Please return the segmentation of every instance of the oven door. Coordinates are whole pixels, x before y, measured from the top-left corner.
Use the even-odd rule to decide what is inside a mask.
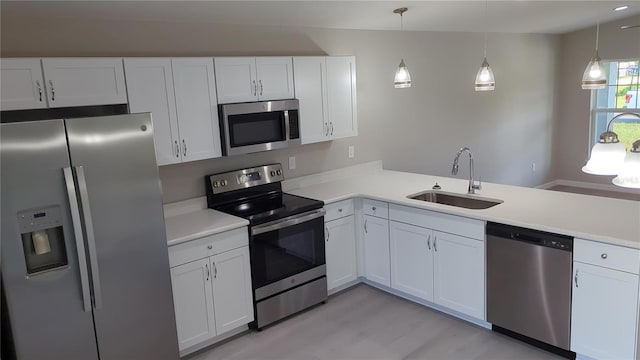
[[[324,209],[319,209],[271,222],[251,227],[252,234],[250,243],[252,276],[253,286],[256,291],[256,301],[284,290],[326,275],[325,260],[324,229]]]

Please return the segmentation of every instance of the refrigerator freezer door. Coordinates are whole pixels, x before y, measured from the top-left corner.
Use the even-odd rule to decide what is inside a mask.
[[[66,120],[71,162],[77,176],[80,202],[82,207],[94,293],[94,315],[97,341],[101,360],[140,359],[178,359],[178,349],[161,194],[155,155],[150,114],[145,113],[119,116],[84,118]]]
[[[70,165],[63,120],[50,120],[48,121],[2,124],[0,130],[0,158],[2,175],[1,188],[1,234],[2,278],[17,359],[98,359],[91,311],[85,311],[84,302],[90,300],[82,292],[81,270],[86,270],[78,260],[74,230],[63,170]],[[38,258],[50,256],[44,249],[36,250],[32,241],[23,242],[21,234],[27,231],[19,224],[62,229],[62,241],[59,248],[66,253],[66,262],[51,262],[51,267],[45,266],[28,275],[26,260],[39,262]],[[45,239],[36,239],[42,248]],[[24,223],[28,216],[33,216],[33,221]]]

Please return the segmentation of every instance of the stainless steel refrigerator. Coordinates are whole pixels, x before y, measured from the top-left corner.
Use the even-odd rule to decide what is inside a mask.
[[[1,178],[1,269],[5,317],[2,346],[11,346],[17,359],[147,360],[179,358],[160,185],[154,150],[151,118],[149,114],[124,115],[2,124],[0,128]]]

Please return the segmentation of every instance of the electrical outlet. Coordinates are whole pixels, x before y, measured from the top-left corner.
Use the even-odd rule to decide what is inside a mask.
[[[350,145],[348,148],[348,158],[352,159],[353,158],[355,157],[355,147],[354,145]]]
[[[532,172],[536,172],[536,163],[534,162],[531,163],[531,168]]]
[[[294,156],[290,156],[292,157],[289,157],[289,170],[294,170],[296,167],[296,158]]]

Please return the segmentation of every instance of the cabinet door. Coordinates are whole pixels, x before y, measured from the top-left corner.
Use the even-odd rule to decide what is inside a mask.
[[[213,62],[211,58],[173,58],[172,64],[178,122],[182,162],[221,157],[220,132],[218,122],[218,117]]]
[[[326,76],[326,62],[325,57],[294,57],[293,62],[294,66],[295,92],[296,97],[299,101],[300,113],[300,132],[302,144],[305,144],[328,140],[328,128]]]
[[[612,359],[635,359],[635,346],[637,326],[638,294],[638,276],[633,274],[609,269],[578,262],[574,262],[571,334],[571,351],[593,358]]]
[[[328,115],[329,125],[329,134],[332,139],[342,138],[357,135],[357,117],[356,94],[356,80],[355,57],[350,56],[346,57],[326,57],[327,75]]]
[[[179,163],[181,159],[178,128],[171,60],[167,58],[129,58],[124,60],[125,73],[126,79],[130,113],[151,112],[152,116],[155,147],[158,165],[163,165]]]
[[[178,338],[180,350],[190,347],[215,336],[216,334],[211,279],[212,274],[208,258],[171,268],[171,274]]]
[[[254,320],[251,281],[249,255],[249,248],[246,246],[229,251],[211,257],[211,266],[213,273],[213,298],[217,333],[222,334]]]
[[[127,103],[127,98],[122,58],[46,58],[42,60],[49,107],[65,107],[95,105],[118,104]]]
[[[485,261],[484,242],[479,240],[464,237],[434,230],[433,246],[434,250],[434,302],[445,307],[455,310],[481,320],[485,320]]]
[[[291,99],[295,97],[294,91],[293,70],[292,57],[258,57],[256,60],[256,67],[258,83],[258,95],[260,100],[266,100]]]
[[[391,287],[422,299],[429,301],[433,301],[433,273],[432,230],[402,223],[390,221],[390,248],[391,270]]]
[[[365,276],[368,280],[379,283],[386,286],[390,286],[390,264],[389,241],[389,220],[366,215],[364,217],[364,254]]]
[[[0,108],[2,111],[11,110],[32,109],[47,108],[47,103],[40,59],[20,58],[15,59],[2,59],[0,66],[1,71],[0,78],[1,97]]]
[[[355,228],[354,215],[349,216],[330,221],[325,224],[325,243],[327,274],[327,282],[329,290],[339,287],[357,279],[356,247],[355,236]]]
[[[214,58],[216,78],[216,83],[218,102],[222,104],[225,103],[258,101],[258,82],[256,72],[255,57],[226,57],[224,58]]]

